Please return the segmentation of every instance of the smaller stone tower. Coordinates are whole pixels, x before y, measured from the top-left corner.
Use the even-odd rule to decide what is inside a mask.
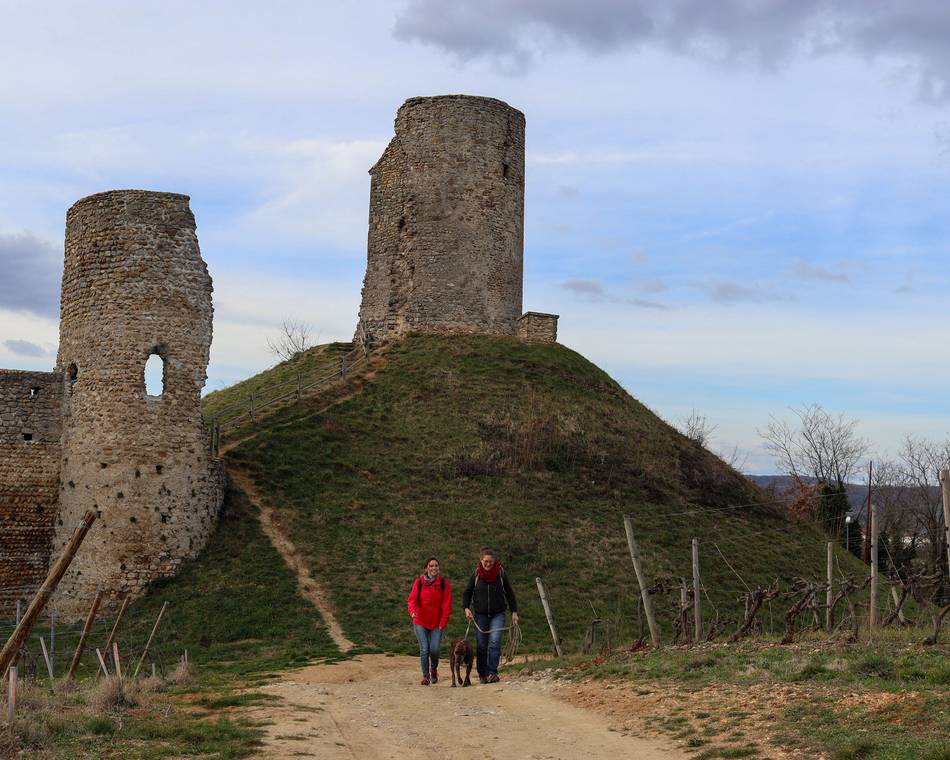
[[[210,537],[221,501],[223,480],[219,463],[212,461],[200,416],[200,392],[205,382],[212,331],[211,280],[200,253],[187,195],[130,190],[101,193],[80,200],[68,210],[57,369],[64,385],[60,509],[53,545],[54,556],[60,551],[86,508],[95,510],[99,516],[61,584],[56,607],[68,617],[82,614],[98,587],[109,593],[138,595],[151,580],[174,574],[183,560],[195,556]],[[161,395],[147,395],[143,371],[152,354],[164,365]]]
[[[399,110],[395,122],[395,135],[377,164],[370,170],[371,180],[367,266],[356,338],[374,340],[411,332],[478,333],[514,335],[522,304],[524,187],[524,114],[494,98],[451,95],[408,99]]]

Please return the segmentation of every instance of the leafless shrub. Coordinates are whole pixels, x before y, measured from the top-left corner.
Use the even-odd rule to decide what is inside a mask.
[[[90,705],[100,712],[106,712],[126,707],[134,707],[138,702],[133,689],[129,688],[124,680],[113,675],[102,679],[92,687],[88,700]]]
[[[676,426],[682,434],[699,445],[708,448],[709,445],[717,428],[717,426],[709,421],[709,419],[694,408],[691,411],[690,415],[684,419]]]
[[[267,339],[267,350],[281,361],[286,361],[294,358],[314,345],[311,338],[311,326],[293,319],[283,319],[281,333],[274,339]]]
[[[185,686],[191,684],[194,679],[194,670],[189,660],[181,659],[176,667],[166,678],[167,683],[174,686]]]
[[[479,422],[479,443],[474,450],[456,455],[451,463],[454,474],[460,476],[500,475],[515,472],[569,470],[580,464],[597,464],[595,451],[584,432],[580,430],[575,417],[562,411],[550,397],[531,396],[519,412],[494,412]]]
[[[147,675],[149,676],[141,677],[134,682],[134,692],[142,694],[150,694],[160,691],[165,682],[158,676]]]

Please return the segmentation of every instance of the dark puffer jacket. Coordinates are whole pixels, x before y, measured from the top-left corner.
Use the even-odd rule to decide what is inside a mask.
[[[503,568],[494,582],[489,583],[479,577],[477,571],[473,572],[463,595],[463,608],[468,608],[477,614],[485,614],[494,615],[509,609],[513,612],[518,612],[516,596],[506,573]]]

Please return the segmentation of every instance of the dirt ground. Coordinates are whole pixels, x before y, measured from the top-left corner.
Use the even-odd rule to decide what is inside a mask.
[[[282,698],[252,707],[249,717],[269,722],[265,747],[257,757],[274,759],[316,757],[328,760],[406,760],[468,760],[472,759],[591,760],[630,758],[634,760],[673,760],[689,757],[670,740],[637,738],[618,728],[610,718],[598,711],[571,704],[557,695],[562,687],[545,678],[505,678],[498,684],[453,688],[446,662],[440,671],[441,681],[435,686],[421,687],[417,658],[374,655],[334,664],[312,666],[284,674],[281,680],[256,689]]]

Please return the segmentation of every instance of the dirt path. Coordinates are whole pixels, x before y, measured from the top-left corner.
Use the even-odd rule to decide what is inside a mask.
[[[252,708],[250,717],[267,721],[265,747],[257,757],[271,759],[317,757],[327,760],[474,760],[508,759],[531,760],[619,760],[678,760],[689,756],[661,740],[645,740],[614,731],[605,717],[557,698],[557,686],[528,678],[505,680],[499,684],[452,688],[446,662],[439,685],[420,687],[417,658],[373,655],[330,665],[319,665],[288,673],[282,679],[258,690],[284,698]]]
[[[267,504],[246,472],[229,462],[227,466],[228,474],[234,484],[241,488],[258,511],[263,531],[294,573],[295,573],[301,594],[317,608],[326,623],[329,634],[341,651],[346,652],[353,648],[354,644],[347,638],[333,613],[329,597],[321,586],[311,575],[308,563],[294,544],[281,522],[278,513]]]

